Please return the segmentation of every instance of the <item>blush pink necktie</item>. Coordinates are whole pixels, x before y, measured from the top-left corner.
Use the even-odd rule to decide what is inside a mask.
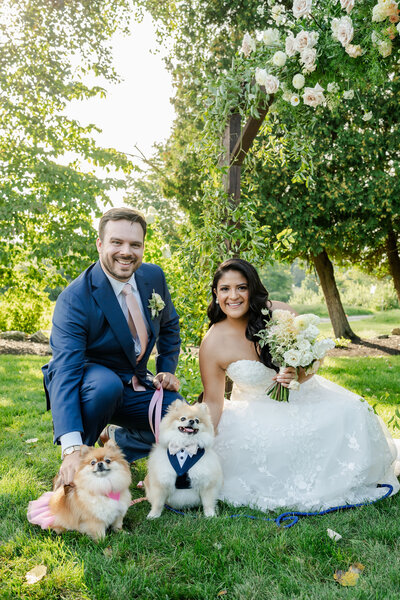
[[[132,291],[132,286],[127,283],[122,290],[125,297],[129,315],[128,322],[129,327],[134,338],[138,335],[141,346],[141,351],[137,359],[139,361],[145,353],[148,341],[148,336],[145,323],[137,301]]]

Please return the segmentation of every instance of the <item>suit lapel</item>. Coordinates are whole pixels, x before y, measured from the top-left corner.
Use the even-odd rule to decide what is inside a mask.
[[[136,368],[136,359],[135,346],[126,320],[110,283],[104,273],[98,261],[92,270],[92,276],[93,296],[96,302],[102,310],[114,334],[118,340],[132,366]]]

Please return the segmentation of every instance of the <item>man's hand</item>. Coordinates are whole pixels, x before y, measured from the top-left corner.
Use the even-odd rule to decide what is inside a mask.
[[[80,462],[80,451],[76,450],[71,454],[65,456],[61,465],[59,472],[54,481],[54,491],[63,485],[67,485],[72,483],[76,472],[79,466]]]
[[[153,382],[154,386],[158,389],[163,388],[172,391],[178,391],[180,387],[180,383],[178,379],[172,373],[164,372],[160,372],[154,377]]]

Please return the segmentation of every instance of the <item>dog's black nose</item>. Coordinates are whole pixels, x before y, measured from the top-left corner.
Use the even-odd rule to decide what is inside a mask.
[[[195,422],[193,419],[190,419],[188,423],[190,426],[193,426]]]
[[[103,462],[98,462],[97,465],[97,470],[101,471],[104,470],[105,467],[104,466]]]

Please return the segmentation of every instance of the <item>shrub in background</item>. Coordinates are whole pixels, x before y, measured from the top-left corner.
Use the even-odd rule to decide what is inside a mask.
[[[9,287],[0,297],[0,331],[18,330],[30,334],[41,329],[49,329],[51,325],[51,313],[52,305],[47,294],[45,292],[33,289],[28,289],[13,287]]]

